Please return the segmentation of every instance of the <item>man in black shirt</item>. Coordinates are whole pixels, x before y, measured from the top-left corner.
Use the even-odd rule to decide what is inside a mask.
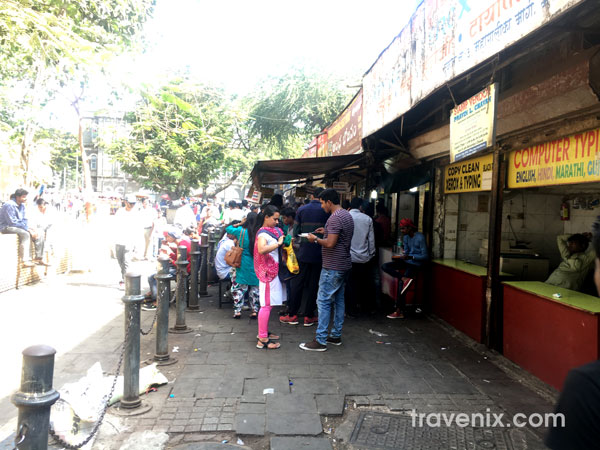
[[[565,415],[564,426],[557,426],[551,427],[545,442],[548,447],[554,450],[567,449],[571,450],[600,448],[600,360],[579,367],[571,370],[568,375],[556,407],[556,412]],[[592,245],[596,254],[594,280],[598,291],[600,294],[600,215],[593,227]]]

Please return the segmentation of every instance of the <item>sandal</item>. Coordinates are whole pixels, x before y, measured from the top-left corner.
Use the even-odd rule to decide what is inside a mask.
[[[268,339],[271,340],[279,340],[280,338],[281,337],[270,332],[268,334]],[[260,339],[258,335],[255,337],[258,339]]]
[[[234,313],[233,318],[236,319],[241,319],[241,313]]]
[[[272,350],[279,349],[281,345],[280,343],[271,341],[270,339],[265,342],[264,342],[259,339],[257,343],[256,348],[261,349]]]
[[[253,313],[248,317],[251,319],[257,319],[257,313]]]

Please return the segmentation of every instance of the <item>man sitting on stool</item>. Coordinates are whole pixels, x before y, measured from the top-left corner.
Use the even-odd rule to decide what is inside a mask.
[[[423,265],[429,260],[429,256],[425,238],[423,234],[417,231],[417,228],[411,219],[405,218],[399,222],[400,231],[403,236],[403,254],[393,258],[392,262],[386,263],[382,266],[382,270],[392,276],[398,279],[398,289],[396,299],[396,310],[391,314],[387,315],[387,318],[394,319],[399,319],[404,318],[403,312],[405,305],[405,294],[408,288],[415,278]]]

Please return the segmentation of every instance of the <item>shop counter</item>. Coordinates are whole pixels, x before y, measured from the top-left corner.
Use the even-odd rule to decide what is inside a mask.
[[[485,311],[485,295],[487,268],[457,260],[446,259],[432,260],[433,293],[431,301],[433,313],[456,328],[478,342],[482,343]]]
[[[560,390],[570,369],[598,359],[600,355],[600,298],[536,281],[503,282],[503,355],[542,380]]]

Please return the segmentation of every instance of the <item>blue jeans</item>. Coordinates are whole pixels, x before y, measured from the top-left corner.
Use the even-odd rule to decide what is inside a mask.
[[[341,337],[345,311],[344,294],[345,286],[349,271],[339,271],[322,268],[320,276],[317,300],[318,314],[318,326],[316,332],[316,341],[323,345],[327,344],[326,340],[328,336],[328,332],[329,324],[333,308],[333,325],[331,331],[331,337],[337,338]]]

